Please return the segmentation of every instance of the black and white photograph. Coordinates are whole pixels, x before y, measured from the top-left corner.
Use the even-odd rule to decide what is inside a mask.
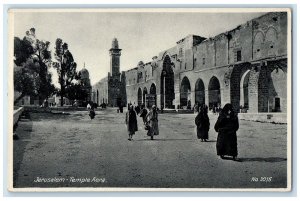
[[[291,9],[285,8],[164,8],[30,9],[16,9],[8,10],[9,24],[9,122],[9,190],[14,192],[35,191],[229,191],[269,191],[286,192],[291,190],[292,180],[292,141],[291,124],[292,96]]]

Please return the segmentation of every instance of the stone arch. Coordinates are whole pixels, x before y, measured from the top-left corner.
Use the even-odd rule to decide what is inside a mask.
[[[172,67],[172,63],[170,58],[167,54],[164,58],[163,63],[163,68],[161,74],[161,105],[163,105],[165,109],[166,108],[174,108],[173,101],[175,97],[174,88],[174,72]]]
[[[234,67],[231,74],[230,81],[230,101],[232,105],[235,112],[239,112],[240,110],[241,103],[241,97],[244,97],[244,91],[241,91],[241,83],[242,77],[244,81],[246,79],[243,77],[247,71],[251,69],[251,64],[249,63],[241,63],[243,64],[235,65]],[[248,76],[247,79],[249,80]]]
[[[249,109],[249,84],[250,70],[248,70],[242,75],[240,83],[240,106],[242,106],[244,112]]]
[[[274,56],[276,55],[277,43],[278,39],[277,41],[277,32],[275,28],[273,27],[269,27],[269,28],[266,33],[265,38],[265,47],[267,51],[267,55],[270,56]]]
[[[150,94],[156,94],[156,86],[153,82],[150,87]]]
[[[205,88],[203,80],[199,78],[196,82],[195,87],[195,103],[201,104],[199,105],[205,104]]]
[[[142,91],[140,87],[139,86],[138,91],[137,95],[138,93],[137,97],[138,97],[137,103],[139,106],[142,105],[143,100],[141,99],[143,99],[142,95],[143,97],[142,92]]]
[[[156,85],[153,83],[152,83],[149,90],[149,94],[148,94],[146,99],[147,105],[145,106],[150,107],[154,106],[152,105],[157,105],[156,98],[157,98],[156,91]]]
[[[99,92],[97,88],[96,97],[96,102],[98,106],[99,104]]]
[[[143,92],[143,104],[146,105],[146,96],[148,93],[148,91],[146,87],[144,87]]]
[[[264,39],[265,38],[263,32],[260,31],[256,33],[254,37],[253,51],[253,55],[254,59],[258,59],[262,57],[263,53],[262,54],[263,49]]]
[[[180,89],[180,106],[182,107],[186,106],[189,109],[191,109],[191,87],[189,79],[185,76],[182,80],[181,82]]]
[[[287,76],[285,72],[280,68],[275,68],[270,73],[269,92],[268,103],[269,101],[268,107],[269,105],[269,112],[286,112],[287,96]]]
[[[208,87],[209,104],[209,108],[213,108],[213,106],[220,106],[221,104],[221,98],[220,87],[220,83],[217,77],[214,76],[210,79]]]

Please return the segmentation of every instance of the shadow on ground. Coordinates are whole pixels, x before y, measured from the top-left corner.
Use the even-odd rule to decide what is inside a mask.
[[[287,161],[287,159],[286,158],[276,157],[263,158],[259,157],[254,157],[256,158],[239,158],[239,161],[242,162],[268,162],[272,163],[277,162]]]

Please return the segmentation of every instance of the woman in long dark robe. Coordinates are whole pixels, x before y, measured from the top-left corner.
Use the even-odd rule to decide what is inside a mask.
[[[151,140],[153,140],[154,135],[159,135],[158,120],[158,114],[157,109],[155,105],[153,105],[151,110],[147,115],[148,122],[150,127],[147,134],[149,136],[151,136]]]
[[[208,110],[206,105],[202,105],[200,109],[198,114],[195,119],[195,123],[197,127],[197,137],[199,140],[200,138],[202,142],[208,140],[208,132],[210,127],[210,123],[209,118],[207,114]]]
[[[132,105],[131,104],[127,113],[126,112],[126,117],[125,122],[127,125],[127,129],[129,137],[128,140],[132,141],[132,136],[134,135],[136,131],[138,131],[137,121],[136,112],[134,110]]]
[[[238,155],[237,144],[237,137],[236,132],[239,128],[239,123],[237,115],[234,113],[233,108],[231,104],[226,104],[220,113],[217,121],[214,128],[218,134],[216,146],[217,151],[217,155],[218,155],[223,159],[225,155],[232,156],[235,161],[237,156]]]

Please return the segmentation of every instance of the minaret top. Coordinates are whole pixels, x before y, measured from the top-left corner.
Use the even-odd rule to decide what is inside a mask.
[[[113,38],[112,43],[112,49],[119,49],[118,41],[117,38]]]

